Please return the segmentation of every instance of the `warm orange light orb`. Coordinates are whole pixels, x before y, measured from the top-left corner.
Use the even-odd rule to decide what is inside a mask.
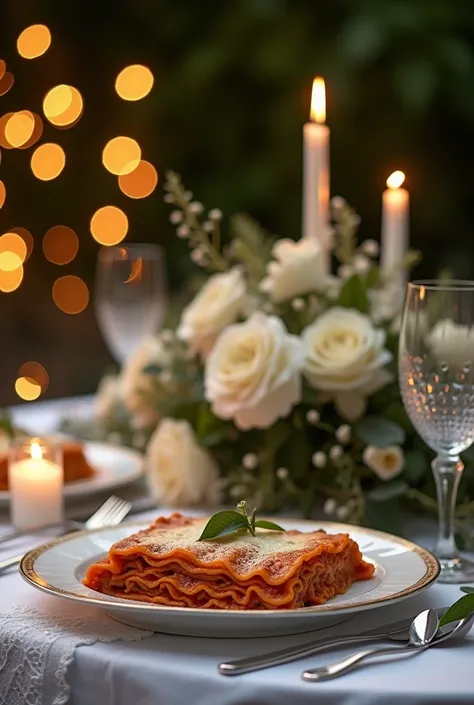
[[[51,124],[61,128],[70,127],[78,121],[82,114],[83,110],[83,100],[81,94],[75,87],[64,84],[60,84],[51,89],[46,95],[43,101],[43,112]]]
[[[8,232],[0,237],[0,269],[14,269],[24,263],[27,257],[28,252],[26,242],[18,233]],[[15,266],[2,266],[2,262],[11,261],[11,257],[4,257],[1,259],[3,255],[14,255],[18,260]]]
[[[391,174],[388,178],[386,182],[387,187],[391,189],[397,189],[403,184],[405,180],[405,175],[403,171],[397,170]]]
[[[114,206],[106,206],[97,210],[92,217],[90,224],[90,228],[92,235],[96,241],[105,246],[112,246],[121,242],[126,236],[128,229],[128,220],[126,214],[120,209]]]
[[[29,258],[32,252],[34,244],[34,240],[32,235],[26,228],[19,226],[16,227],[10,228],[10,232],[5,234],[7,235],[16,234],[22,239],[25,244],[26,248],[26,252],[25,261]],[[0,237],[0,243],[2,240]]]
[[[35,380],[27,378],[22,376],[18,378],[15,382],[15,390],[18,396],[25,401],[32,401],[38,399],[42,391],[41,386],[37,384]]]
[[[6,123],[4,133],[4,137],[11,147],[15,148],[19,148],[25,145],[32,137],[35,127],[35,118],[32,112],[28,110],[23,110],[13,114]]]
[[[65,313],[73,315],[82,312],[87,306],[89,302],[89,292],[87,286],[83,280],[76,276],[72,275],[67,275],[57,279],[53,285],[52,293],[53,299],[58,308]]]
[[[75,232],[69,227],[62,225],[58,225],[49,229],[44,236],[42,246],[46,259],[55,264],[60,265],[64,265],[72,261],[77,254],[79,247],[79,240]]]
[[[153,86],[154,78],[150,69],[142,65],[136,64],[125,67],[118,75],[115,82],[115,89],[118,95],[123,99],[129,101],[137,101],[149,94]]]
[[[0,269],[0,291],[7,293],[13,292],[15,290],[19,287],[23,279],[24,273],[23,266],[21,265],[14,270],[8,271]]]
[[[48,181],[57,177],[62,171],[65,165],[65,155],[64,151],[58,144],[52,143],[45,143],[36,148],[31,157],[31,169],[36,177],[41,180]]]
[[[123,175],[132,172],[139,164],[141,157],[141,150],[139,145],[134,139],[123,136],[119,136],[109,141],[104,148],[102,155],[103,164],[107,170],[116,175]]]
[[[0,180],[0,208],[4,205],[6,198],[6,189],[4,184],[3,181]]]
[[[136,168],[128,174],[123,174],[118,177],[118,184],[123,193],[133,199],[140,199],[149,196],[154,190],[158,182],[158,175],[154,166],[149,161],[141,160]]]
[[[17,51],[24,59],[34,59],[44,54],[48,49],[51,43],[51,33],[47,26],[40,24],[35,24],[24,29],[19,36],[17,40]]]
[[[0,80],[0,96],[2,96],[8,92],[13,85],[14,81],[14,77],[13,74],[7,71],[4,74]]]
[[[18,378],[26,378],[32,383],[40,387],[40,390],[43,394],[47,389],[49,385],[49,376],[43,365],[35,361],[29,361],[22,364],[18,372]]]

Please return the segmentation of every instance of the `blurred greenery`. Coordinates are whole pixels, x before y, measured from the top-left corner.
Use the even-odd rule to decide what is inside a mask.
[[[61,132],[49,125],[43,139],[60,141],[69,157],[65,173],[55,181],[41,184],[32,177],[26,152],[2,151],[0,177],[7,186],[7,202],[0,212],[0,228],[25,225],[35,236],[35,252],[26,267],[25,281],[17,292],[0,295],[0,323],[3,332],[2,403],[14,402],[13,384],[19,365],[30,358],[41,361],[51,373],[51,396],[92,390],[109,358],[96,326],[92,306],[76,317],[58,312],[51,300],[51,287],[56,275],[67,273],[79,274],[92,286],[96,247],[87,228],[94,209],[109,202],[125,208],[130,220],[129,241],[159,241],[166,246],[171,286],[178,289],[192,270],[184,244],[174,237],[159,191],[145,201],[132,201],[119,192],[115,179],[101,167],[100,154],[107,139],[121,133],[138,138],[145,157],[155,163],[162,176],[168,167],[180,172],[199,200],[228,214],[247,211],[272,232],[297,238],[300,232],[302,124],[307,118],[312,77],[317,73],[326,77],[331,144],[332,193],[345,195],[363,217],[362,235],[379,238],[381,193],[387,176],[398,167],[406,172],[412,199],[412,245],[426,254],[416,273],[429,276],[445,266],[458,276],[473,276],[471,251],[474,143],[474,17],[471,0],[240,0],[236,2],[182,0],[174,3],[159,0],[29,0],[3,0],[0,9],[0,52],[15,76],[15,87],[0,99],[0,113],[27,107],[40,113],[42,98],[49,87],[65,81],[80,88],[85,100],[85,115],[75,128]],[[75,262],[60,268],[45,261],[40,246],[43,233],[58,222],[72,226],[80,235],[81,247]],[[145,63],[155,74],[155,88],[147,98],[134,104],[119,100],[113,89],[115,75],[128,63]],[[44,57],[28,62],[15,54],[16,37],[25,26],[40,21],[50,26],[54,42]]]

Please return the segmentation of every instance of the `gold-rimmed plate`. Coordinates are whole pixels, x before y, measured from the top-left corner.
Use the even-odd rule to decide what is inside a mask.
[[[21,576],[35,588],[68,600],[97,607],[110,616],[124,623],[155,631],[192,636],[232,637],[267,636],[303,633],[343,621],[356,613],[384,606],[410,597],[425,589],[435,581],[439,574],[439,563],[431,553],[409,541],[389,534],[364,528],[329,522],[308,522],[278,519],[283,528],[313,531],[321,528],[330,533],[347,532],[359,545],[365,559],[375,563],[376,569],[372,579],[354,583],[348,591],[319,606],[288,610],[213,610],[194,608],[168,607],[106,596],[83,586],[82,580],[89,565],[104,557],[112,544],[145,527],[145,523],[123,524],[118,527],[82,532],[60,538],[31,551],[23,558],[20,568]]]

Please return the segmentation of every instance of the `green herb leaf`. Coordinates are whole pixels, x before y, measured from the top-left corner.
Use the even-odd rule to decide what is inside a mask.
[[[357,273],[347,280],[342,287],[338,298],[337,305],[344,307],[357,309],[363,313],[367,313],[369,310],[369,303],[365,286],[361,278]]]
[[[248,530],[249,526],[244,517],[240,518],[242,519],[232,522],[219,532],[211,537],[213,539],[220,538],[243,529]]]
[[[230,526],[235,525],[230,531],[234,531],[240,528],[248,527],[248,519],[241,512],[234,510],[223,510],[215,514],[210,518],[198,540],[201,541],[215,538],[220,535]]]
[[[460,588],[462,592],[467,593],[467,594],[474,593],[474,587],[467,586],[463,586]]]
[[[263,528],[275,531],[285,531],[282,527],[273,522],[265,520],[259,520],[254,523],[255,528]]]
[[[470,593],[465,595],[455,602],[445,613],[440,620],[439,625],[441,627],[448,623],[470,617],[474,612],[474,594]]]
[[[373,416],[374,417],[366,417],[357,423],[354,430],[359,439],[367,444],[382,448],[391,445],[400,445],[404,443],[406,435],[403,429],[397,424],[390,420]]]

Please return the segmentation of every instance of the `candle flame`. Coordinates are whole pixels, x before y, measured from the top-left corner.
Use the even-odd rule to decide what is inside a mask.
[[[43,456],[42,450],[40,444],[36,442],[32,442],[31,445],[30,451],[31,455],[31,458],[35,460],[41,460]]]
[[[405,176],[404,172],[397,170],[391,174],[388,178],[386,182],[387,187],[391,189],[397,189],[403,184],[405,180]]]
[[[313,81],[311,100],[310,119],[315,122],[322,124],[324,124],[326,120],[326,96],[324,79],[320,77],[316,77]]]

